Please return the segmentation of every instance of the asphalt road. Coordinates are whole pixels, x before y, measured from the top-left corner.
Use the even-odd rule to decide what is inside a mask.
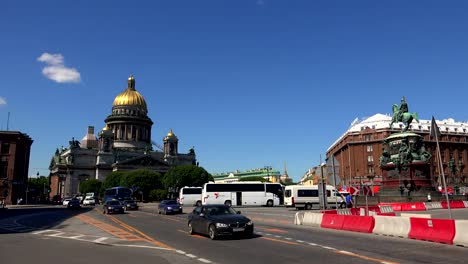
[[[30,263],[40,255],[42,260],[57,260],[57,252],[69,259],[84,261],[92,261],[96,263],[114,263],[119,259],[134,260],[138,263],[295,263],[460,263],[466,263],[468,258],[468,249],[444,244],[350,232],[292,225],[296,210],[279,207],[275,208],[240,208],[243,214],[251,218],[255,224],[255,235],[252,239],[225,238],[213,241],[206,237],[187,234],[187,213],[179,215],[158,215],[153,204],[146,204],[138,211],[131,211],[121,215],[103,215],[100,207],[71,211],[59,206],[49,208],[11,209],[8,216],[0,214],[0,250],[2,260],[9,260],[13,263]],[[185,212],[191,211],[191,207],[184,207]],[[14,252],[32,252],[19,255]]]

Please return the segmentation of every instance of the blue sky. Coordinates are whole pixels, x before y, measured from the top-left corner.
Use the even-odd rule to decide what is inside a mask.
[[[212,173],[263,167],[267,165],[282,171],[285,161],[290,175],[297,181],[309,167],[316,166],[330,145],[347,130],[354,119],[367,117],[379,113],[391,113],[391,106],[405,96],[411,111],[418,112],[421,119],[430,119],[433,114],[439,120],[451,117],[458,121],[467,121],[468,49],[468,1],[310,1],[250,0],[176,1],[15,1],[5,0],[0,9],[0,130],[6,130],[9,111],[9,130],[20,130],[33,138],[29,175],[48,175],[48,164],[57,147],[68,145],[70,138],[82,139],[89,124],[99,130],[105,125],[104,120],[110,113],[114,98],[126,88],[126,81],[131,72],[136,78],[136,89],[146,98],[150,117],[154,121],[152,139],[160,143],[171,127],[179,138],[179,152],[186,152],[194,145],[201,166]]]

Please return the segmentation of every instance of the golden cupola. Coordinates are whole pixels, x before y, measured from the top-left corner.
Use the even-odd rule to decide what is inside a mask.
[[[147,112],[147,105],[145,100],[141,94],[137,91],[135,89],[135,80],[133,76],[133,75],[128,78],[128,85],[126,90],[118,95],[114,100],[113,104],[113,108],[129,106],[133,108],[137,108],[141,110],[146,114]]]

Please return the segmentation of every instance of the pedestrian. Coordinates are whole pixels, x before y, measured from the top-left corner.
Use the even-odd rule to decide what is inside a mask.
[[[431,195],[429,192],[427,195],[427,201],[430,202],[431,202]]]
[[[352,196],[353,195],[349,194],[346,196],[346,202],[347,208],[351,208],[353,207]]]

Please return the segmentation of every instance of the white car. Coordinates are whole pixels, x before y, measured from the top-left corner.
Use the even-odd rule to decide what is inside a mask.
[[[84,199],[83,204],[84,205],[95,206],[95,198],[91,197],[87,197],[89,198]]]
[[[64,199],[62,204],[65,206],[69,205],[67,204],[73,199],[69,198],[65,198],[67,199]]]

